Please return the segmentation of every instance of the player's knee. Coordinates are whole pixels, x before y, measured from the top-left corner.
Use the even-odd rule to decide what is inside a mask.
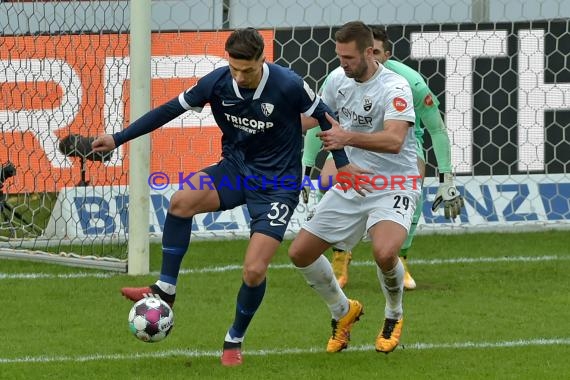
[[[196,214],[196,210],[191,199],[182,191],[176,191],[172,196],[170,200],[169,210],[168,208],[169,213],[182,217],[191,217]]]
[[[243,277],[244,281],[248,286],[253,287],[257,286],[262,283],[266,276],[267,269],[265,266],[256,264],[244,265],[243,272]]]
[[[289,248],[288,251],[288,255],[291,261],[296,265],[296,261],[298,260],[299,256],[299,251],[297,248],[295,243],[293,242]]]
[[[288,253],[289,257],[291,261],[295,266],[300,267],[306,266],[306,264],[303,259],[304,259],[301,248],[300,250],[300,245],[295,242],[297,241],[293,241],[293,242],[289,248]]]
[[[400,248],[398,245],[390,242],[383,242],[383,245],[373,247],[373,252],[376,263],[384,270],[389,270],[395,266],[397,262]]]

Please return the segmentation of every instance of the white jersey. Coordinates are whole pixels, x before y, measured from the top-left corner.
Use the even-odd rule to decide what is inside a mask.
[[[411,123],[407,136],[398,154],[372,152],[368,150],[352,147],[345,147],[350,162],[362,168],[370,170],[375,175],[382,175],[388,178],[395,176],[402,176],[409,178],[419,176],[417,165],[416,145],[413,125],[415,120],[412,92],[407,81],[401,76],[379,64],[378,69],[372,78],[365,82],[358,82],[346,76],[343,69],[339,67],[330,74],[321,94],[323,101],[337,114],[341,127],[347,130],[364,133],[372,133],[384,130],[384,120],[404,120]],[[410,185],[412,181],[406,181],[406,186]]]

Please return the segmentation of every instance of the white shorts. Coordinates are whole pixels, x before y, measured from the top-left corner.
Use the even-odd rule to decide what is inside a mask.
[[[421,191],[398,190],[390,191],[379,191],[368,194],[364,197],[359,195],[352,191],[352,195],[343,193],[341,189],[331,188],[318,203],[313,216],[302,225],[304,229],[340,249],[351,250],[364,237],[368,230],[378,222],[388,220],[399,224],[409,231],[416,205]]]

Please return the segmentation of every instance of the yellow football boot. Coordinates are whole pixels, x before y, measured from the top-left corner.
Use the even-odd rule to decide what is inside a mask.
[[[338,321],[334,319],[331,321],[332,331],[332,335],[329,340],[327,346],[327,352],[333,353],[341,351],[347,347],[350,340],[350,332],[355,322],[359,320],[360,316],[363,315],[363,306],[358,300],[348,300],[349,306],[348,313]]]

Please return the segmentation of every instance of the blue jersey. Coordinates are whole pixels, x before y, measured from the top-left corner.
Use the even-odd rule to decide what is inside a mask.
[[[290,70],[275,64],[265,63],[263,67],[262,77],[257,89],[247,89],[239,88],[233,79],[228,67],[219,68],[200,79],[196,85],[179,96],[179,101],[184,108],[201,111],[206,102],[210,104],[214,118],[222,132],[222,156],[236,164],[244,176],[251,176],[293,180],[298,183],[301,171],[302,133],[300,118],[301,113],[311,114],[320,101],[299,76]]]
[[[302,131],[300,113],[317,118],[324,131],[331,127],[324,114],[334,115],[331,111],[298,75],[291,70],[272,63],[264,63],[261,81],[256,89],[240,89],[232,77],[228,66],[219,68],[201,78],[195,86],[182,93],[176,98],[147,113],[133,123],[127,128],[113,135],[116,146],[158,128],[176,117],[189,110],[201,111],[206,104],[210,104],[214,118],[222,132],[222,156],[237,166],[244,177],[251,176],[268,181],[275,179],[289,183],[301,184],[301,171]],[[344,150],[332,151],[338,168],[349,163]]]

